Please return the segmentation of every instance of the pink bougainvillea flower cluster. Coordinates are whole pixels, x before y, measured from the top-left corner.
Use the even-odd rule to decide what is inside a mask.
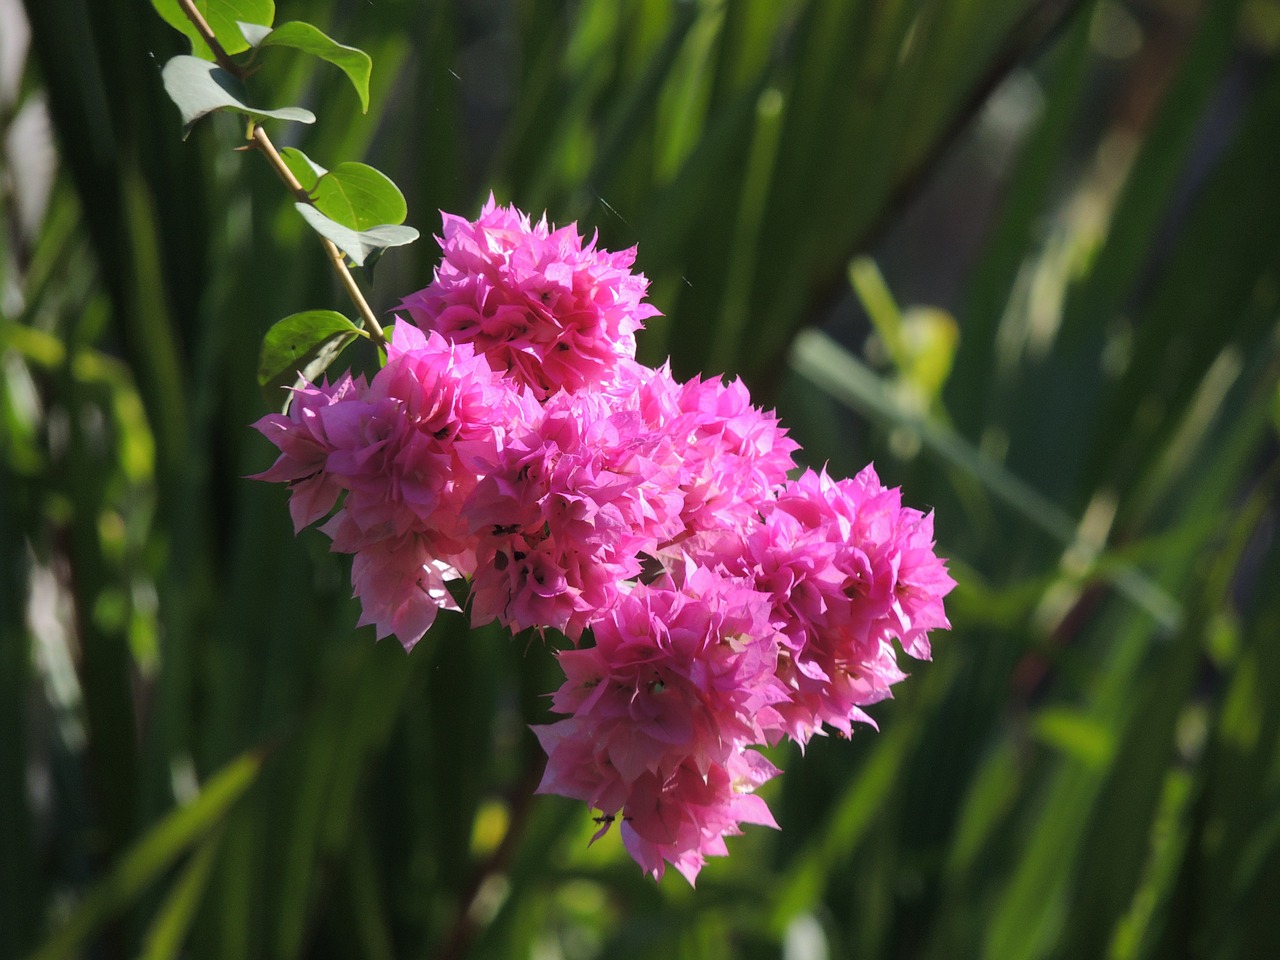
[[[566,679],[551,700],[560,721],[534,728],[549,759],[539,791],[578,799],[598,811],[599,837],[617,823],[630,856],[658,879],[670,864],[690,881],[745,823],[776,826],[757,788],[779,772],[757,749],[789,738],[801,744],[829,730],[846,736],[903,676],[896,653],[929,658],[928,631],[949,626],[941,601],[954,584],[934,549],[932,516],[902,505],[899,490],[883,487],[871,466],[846,481],[796,466],[793,443],[773,415],[755,407],[742,383],[715,378],[684,381],[635,361],[635,334],[656,311],[644,301],[648,281],[630,272],[635,250],[610,254],[583,240],[574,224],[557,230],[490,199],[474,223],[445,214],[442,263],[429,287],[404,299],[382,369],[370,381],[349,377],[296,390],[288,413],[266,416],[255,425],[281,452],[261,479],[288,484],[295,529],[320,521],[335,551],[353,554],[352,582],[364,623],[412,648],[443,609],[465,609],[473,624],[561,632],[573,643],[557,655]]]
[[[658,310],[642,301],[648,285],[643,276],[630,273],[635,249],[614,253],[597,250],[594,238],[585,245],[574,224],[555,231],[542,219],[537,225],[513,207],[497,207],[491,199],[475,222],[444,214],[443,259],[430,286],[404,299],[402,306],[419,326],[436,330],[453,342],[471,342],[497,372],[531,388],[541,400],[559,390],[571,391],[609,381],[618,359],[635,355],[635,334]]]

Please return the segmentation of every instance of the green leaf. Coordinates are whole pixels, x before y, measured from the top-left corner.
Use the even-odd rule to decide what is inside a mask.
[[[959,335],[958,324],[948,312],[934,307],[914,307],[904,311],[897,304],[874,260],[860,255],[849,264],[849,276],[851,284],[902,381],[923,411],[934,405],[951,371]]]
[[[92,888],[64,926],[35,954],[33,960],[47,960],[78,955],[77,949],[101,924],[131,902],[181,855],[220,822],[255,780],[263,762],[261,751],[251,750],[229,764],[211,778],[195,800],[171,813],[158,823],[123,856],[109,874]]]
[[[346,74],[356,91],[361,103],[362,112],[368,112],[369,84],[372,67],[372,59],[363,50],[338,43],[310,23],[294,21],[285,23],[273,29],[260,26],[251,21],[237,24],[247,42],[255,48],[274,46],[294,48],[334,64]]]
[[[273,325],[264,336],[258,372],[258,381],[272,406],[280,405],[282,388],[295,387],[306,381],[314,381],[359,334],[359,328],[342,314],[329,310],[313,310],[290,315]]]
[[[312,190],[316,208],[331,219],[353,230],[360,231],[383,225],[402,224],[407,214],[407,205],[399,188],[386,176],[374,168],[359,162],[343,162],[323,175]]]
[[[299,149],[292,147],[286,147],[280,151],[280,155],[287,166],[304,189],[309,193],[313,192],[320,178],[329,173],[326,169],[313,161]]]
[[[1104,770],[1115,752],[1114,733],[1103,721],[1082,711],[1058,706],[1050,706],[1042,709],[1032,719],[1030,729],[1040,741],[1094,770]]]
[[[210,835],[192,855],[169,892],[147,933],[142,960],[164,960],[181,956],[184,942],[207,889],[222,837],[222,830]]]
[[[848,272],[851,285],[895,365],[904,366],[901,328],[902,312],[889,289],[875,261],[868,256],[859,256],[850,263]]]
[[[355,265],[362,266],[368,258],[385,248],[413,243],[420,233],[412,227],[386,224],[359,231],[349,228],[325,215],[310,204],[300,202],[295,205],[304,218],[313,229],[336,244]]]
[[[399,188],[385,175],[371,166],[356,162],[344,162],[329,170],[316,163],[300,150],[290,147],[281,152],[282,159],[314,200],[314,207],[325,216],[344,227],[357,232],[385,225],[401,225],[407,214],[407,204]]]
[[[856,779],[851,780],[833,806],[831,817],[821,830],[812,834],[806,847],[795,854],[775,894],[773,912],[768,922],[775,931],[781,933],[798,916],[818,901],[836,860],[855,847],[873,826],[878,811],[888,802],[912,744],[918,740],[917,726],[903,722],[887,732],[880,740]]]
[[[272,24],[275,14],[274,0],[194,0],[194,5],[203,16],[228,54],[240,53],[250,48],[239,25],[242,21],[257,24]],[[207,45],[176,0],[151,0],[152,6],[164,20],[191,40],[193,54],[205,60],[212,60],[213,56]]]
[[[315,122],[315,115],[308,110],[298,107],[287,107],[269,110],[251,107],[242,101],[243,88],[239,80],[226,70],[193,56],[179,55],[167,62],[161,72],[166,92],[181,111],[185,138],[194,123],[207,114],[222,110],[231,110],[259,120],[266,119],[287,120],[310,124]]]

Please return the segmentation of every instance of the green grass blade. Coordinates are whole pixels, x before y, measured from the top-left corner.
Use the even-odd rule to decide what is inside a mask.
[[[158,914],[153,921],[144,940],[141,960],[175,960],[182,955],[183,944],[204,896],[220,846],[222,831],[218,830],[200,844],[175,882]]]
[[[133,901],[188,849],[221,821],[255,781],[264,759],[260,752],[254,751],[238,758],[209,780],[197,798],[187,805],[174,811],[153,827],[125,853],[109,874],[93,887],[65,925],[32,956],[32,960],[48,960],[73,956],[100,925]]]

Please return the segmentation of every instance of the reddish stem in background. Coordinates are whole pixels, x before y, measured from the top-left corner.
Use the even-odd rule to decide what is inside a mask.
[[[542,776],[545,760],[537,750],[530,750],[521,778],[515,786],[509,825],[498,847],[477,869],[462,894],[456,918],[437,956],[437,960],[462,960],[467,954],[482,926],[474,914],[476,902],[487,881],[507,870],[528,825],[537,786]]]

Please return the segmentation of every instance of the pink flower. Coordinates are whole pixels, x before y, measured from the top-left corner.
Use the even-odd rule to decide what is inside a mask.
[[[728,856],[724,838],[741,834],[741,824],[748,823],[777,828],[777,824],[764,800],[753,793],[756,788],[777,774],[778,770],[756,751],[746,750],[734,754],[725,766],[714,766],[704,775],[686,763],[664,779],[650,773],[638,778],[630,793],[621,829],[626,850],[645,872],[660,880],[665,872],[665,861],[671,863],[692,886],[707,856]]]
[[[948,627],[941,600],[954,584],[933,549],[931,517],[901,505],[900,490],[884,488],[870,465],[852,480],[834,481],[824,473],[808,471],[797,480],[787,483],[764,513],[763,522],[751,532],[731,569],[754,578],[758,588],[771,593],[785,640],[778,672],[791,690],[791,701],[784,709],[789,735],[802,743],[825,724],[848,736],[852,722],[872,722],[862,708],[890,696],[892,686],[905,677],[896,664],[895,639],[910,656],[928,658],[927,630]]]
[[[626,582],[639,574],[641,554],[654,554],[658,542],[678,530],[678,499],[666,494],[661,467],[650,457],[661,440],[648,434],[642,420],[601,393],[586,389],[576,394],[556,394],[531,418],[524,432],[511,437],[493,462],[480,465],[484,475],[463,509],[478,544],[472,616],[476,625],[495,619],[516,631],[530,627],[552,627],[576,640],[590,622],[608,613]]]
[[[365,544],[413,532],[425,538],[438,555],[464,555],[475,550],[461,508],[477,481],[470,461],[495,458],[509,428],[528,412],[515,391],[497,383],[491,370],[466,344],[454,345],[434,333],[427,336],[408,323],[395,326],[386,366],[372,379],[365,403],[336,412],[329,429],[337,448],[329,457],[328,468],[348,492],[343,509],[354,529],[348,528],[340,550],[353,552]]]
[[[634,406],[651,433],[662,437],[663,447],[654,457],[662,462],[670,490],[679,492],[681,529],[676,545],[686,552],[695,548],[709,550],[720,540],[732,547],[757,518],[760,510],[795,466],[792,454],[799,447],[780,426],[776,417],[753,406],[748,392],[740,380],[725,384],[718,378],[677,383],[666,367],[655,370],[623,365],[612,389]]]
[[[684,453],[685,465],[681,480],[686,503],[684,512],[688,529],[703,531],[737,529],[755,517],[762,505],[796,465],[792,456],[799,446],[785,434],[775,415],[754,407],[747,389],[739,379],[726,384],[718,378],[703,381],[695,378],[681,387],[678,400],[681,415],[670,428],[676,436],[687,435],[689,447]]]
[[[780,772],[756,750],[739,748],[731,752],[723,764],[712,764],[704,773],[688,760],[665,772],[643,771],[629,783],[616,776],[607,757],[594,747],[589,727],[576,719],[533,728],[550,759],[538,791],[575,798],[602,812],[596,819],[602,825],[593,840],[601,838],[618,819],[625,848],[645,872],[660,880],[669,862],[693,885],[707,857],[728,855],[724,837],[740,835],[742,823],[778,828],[766,802],[753,791]]]
[[[541,399],[560,389],[571,391],[610,380],[618,360],[635,356],[635,334],[657,310],[642,301],[648,285],[643,275],[630,273],[635,248],[616,253],[595,249],[595,238],[585,244],[574,223],[554,231],[544,218],[536,224],[514,207],[498,207],[491,196],[474,223],[443,213],[444,237],[438,238],[445,256],[430,286],[405,298],[401,305],[421,328],[438,331],[454,343],[471,342],[494,370],[532,388]]]
[[[335,448],[327,433],[325,415],[328,408],[359,398],[367,388],[362,380],[354,380],[347,374],[335,385],[306,386],[295,390],[288,414],[269,414],[252,425],[281,450],[281,455],[267,471],[254,475],[250,479],[287,483],[290,488],[290,511],[296,533],[332,510],[343,488],[327,469],[328,458]]]
[[[774,676],[778,647],[769,599],[747,583],[704,568],[688,566],[679,585],[667,576],[651,584],[638,584],[592,627],[596,646],[561,652],[558,657],[567,681],[553,697],[553,708],[564,715],[590,713],[596,724],[598,740],[623,778],[631,779],[643,769],[653,771],[672,767],[675,761],[692,757],[700,770],[725,761],[733,743],[762,743],[773,739],[778,718],[773,706],[786,699],[786,691]],[[626,721],[617,727],[609,726],[615,720]]]
[[[435,332],[428,335],[403,322],[394,328],[386,365],[369,384],[346,377],[335,386],[299,389],[289,415],[264,417],[257,426],[282,450],[281,458],[259,478],[290,483],[296,528],[327,514],[345,491],[341,507],[323,527],[336,551],[354,554],[353,585],[362,602],[362,622],[376,625],[379,637],[394,633],[408,649],[425,633],[439,608],[458,609],[443,584],[474,573],[476,543],[461,509],[478,481],[473,464],[497,459],[508,432],[539,411],[531,397],[508,382],[499,382],[488,365],[466,344],[451,344]]]
[[[809,471],[778,494],[778,508],[811,528],[824,527],[830,536],[841,536],[856,549],[850,560],[857,583],[859,614],[872,620],[869,630],[879,639],[895,638],[910,655],[919,658],[929,658],[928,629],[949,628],[941,600],[956,584],[934,551],[932,515],[902,506],[900,489],[883,487],[871,464],[850,480],[834,481],[824,473]]]
[[[765,805],[749,791],[777,772],[748,747],[778,739],[782,720],[776,708],[788,695],[775,673],[778,646],[768,598],[744,582],[688,563],[673,577],[633,587],[593,629],[597,645],[558,654],[567,679],[553,698],[553,710],[570,718],[535,730],[550,758],[540,790],[577,798],[601,810],[606,824],[621,814],[627,847],[646,870],[660,877],[665,859],[692,881],[706,856],[724,854],[723,836],[737,833],[740,822],[774,824]]]
[[[382,540],[364,547],[355,553],[352,571],[354,594],[360,600],[362,614],[357,626],[374,625],[378,640],[394,634],[408,652],[432,625],[440,609],[459,610],[448,590],[446,581],[458,579],[459,572],[436,557],[424,538],[413,533],[398,537]]]

